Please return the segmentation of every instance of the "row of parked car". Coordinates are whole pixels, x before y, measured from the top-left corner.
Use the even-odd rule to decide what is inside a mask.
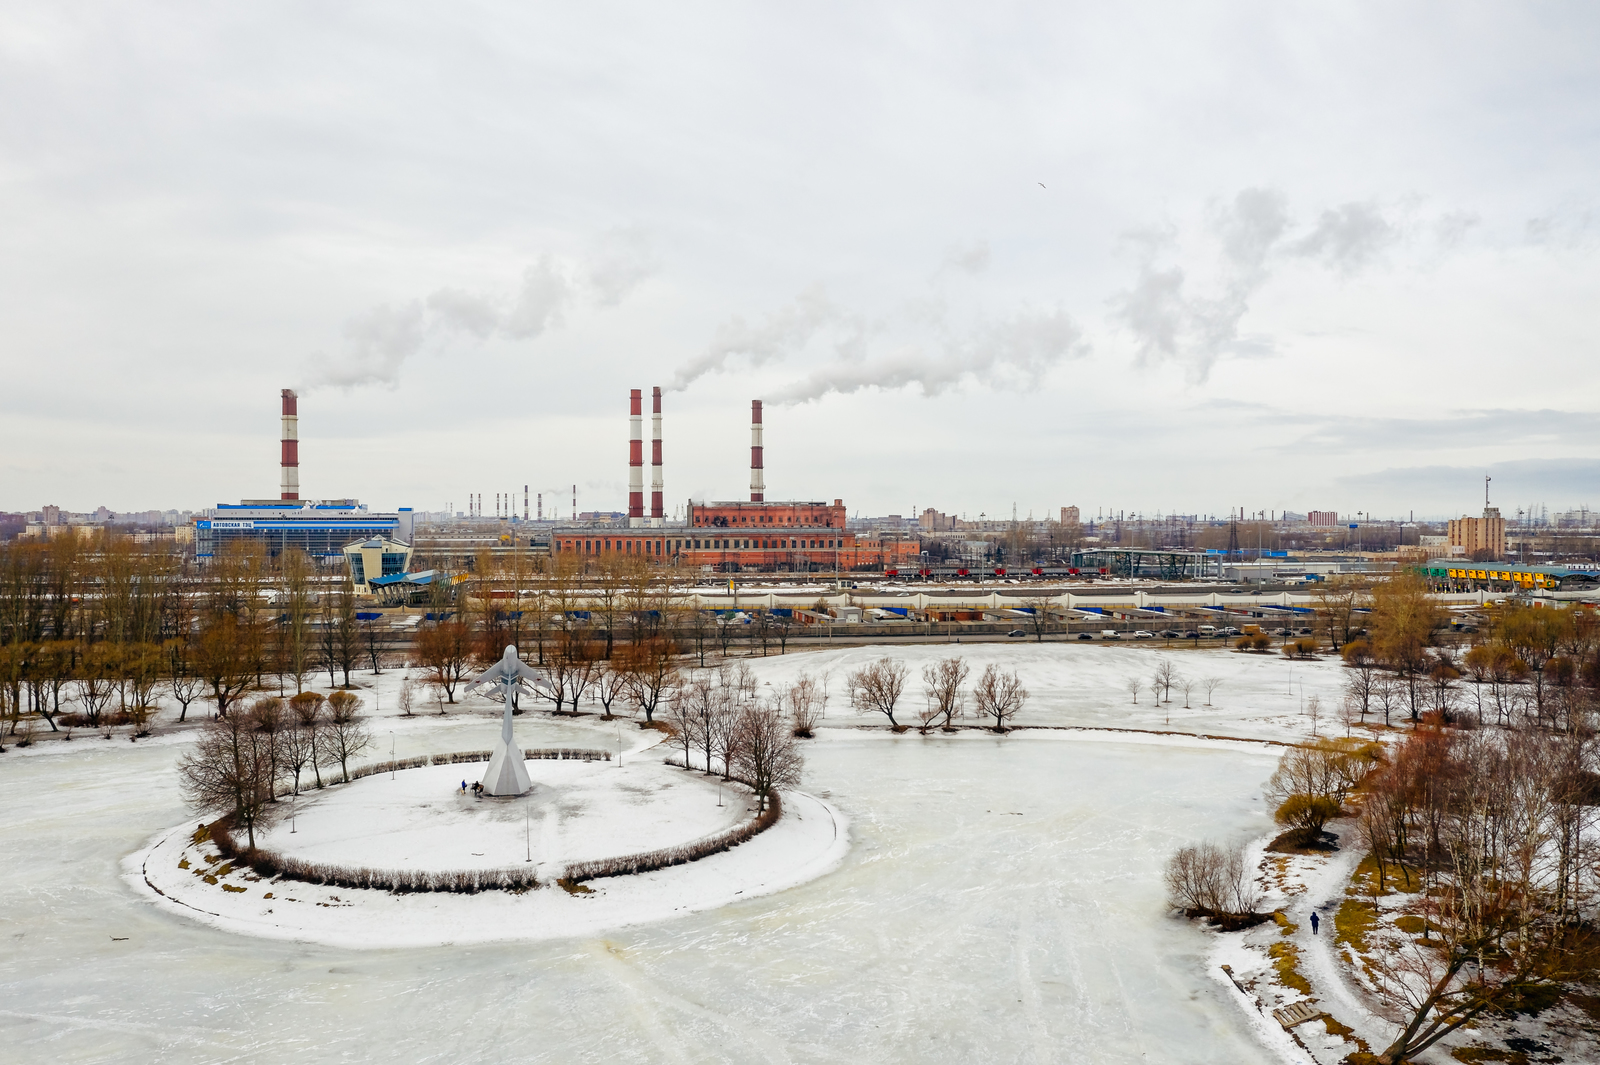
[[[1241,635],[1241,629],[1231,626],[1224,627],[1202,626],[1196,630],[1180,631],[1171,629],[1154,632],[1143,630],[1126,633],[1116,630],[1103,630],[1099,633],[1081,632],[1074,637],[1079,640],[1118,640],[1129,638],[1137,640],[1158,638],[1177,639],[1227,638]],[[1312,636],[1312,628],[1279,628],[1271,630],[1268,634],[1277,637]],[[1016,629],[1008,633],[1008,637],[1019,638],[1031,635],[1028,630]]]

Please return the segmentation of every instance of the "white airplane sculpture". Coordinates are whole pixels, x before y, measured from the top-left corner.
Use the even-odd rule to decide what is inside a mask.
[[[482,782],[484,793],[493,796],[514,796],[523,794],[531,788],[531,780],[525,764],[523,752],[514,742],[512,720],[517,704],[517,695],[525,684],[531,689],[541,678],[539,672],[520,661],[514,646],[507,646],[501,660],[470,682],[467,687],[471,690],[491,681],[505,703],[500,739],[494,748]]]

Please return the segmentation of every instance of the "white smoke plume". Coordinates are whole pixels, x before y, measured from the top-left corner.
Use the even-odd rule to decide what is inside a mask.
[[[330,356],[318,351],[302,370],[303,392],[320,387],[397,386],[403,363],[424,349],[430,340],[461,334],[481,342],[496,339],[527,342],[563,325],[566,314],[584,300],[601,309],[615,307],[657,271],[646,234],[640,230],[620,230],[603,236],[596,254],[590,260],[568,261],[545,254],[525,268],[517,284],[507,292],[475,292],[453,287],[441,288],[422,300],[376,306],[346,322],[342,349]]]
[[[782,360],[806,347],[825,330],[842,334],[838,346],[845,351],[859,348],[867,328],[864,322],[835,305],[821,286],[812,286],[789,305],[769,314],[761,322],[753,324],[737,315],[719,327],[707,350],[677,370],[667,391],[680,391],[707,374],[723,370],[731,359],[740,358],[752,367]]]
[[[849,394],[869,389],[892,390],[916,385],[925,397],[970,385],[1018,390],[1038,386],[1048,371],[1065,360],[1085,355],[1088,349],[1078,325],[1060,307],[1050,312],[1024,311],[1003,322],[984,325],[965,335],[947,340],[942,347],[932,352],[921,346],[906,346],[888,354],[855,361],[839,361],[778,392],[772,398],[776,404],[794,404],[817,400],[829,394]]]
[[[669,388],[679,391],[707,374],[729,370],[731,366],[754,368],[803,358],[822,367],[792,385],[767,393],[776,404],[804,403],[827,395],[916,386],[928,397],[972,383],[992,387],[1027,387],[1036,384],[1053,365],[1087,351],[1081,331],[1065,310],[1019,312],[1008,320],[983,322],[963,331],[951,331],[945,323],[948,312],[943,298],[928,298],[911,302],[893,320],[876,320],[838,305],[821,286],[813,286],[790,303],[754,322],[737,315],[720,326],[707,350],[678,369]],[[947,256],[941,267],[974,274],[988,267],[988,246],[980,243]]]

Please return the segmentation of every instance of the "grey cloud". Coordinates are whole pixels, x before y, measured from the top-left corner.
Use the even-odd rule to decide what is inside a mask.
[[[1557,210],[1545,215],[1529,219],[1525,225],[1525,237],[1528,242],[1535,245],[1570,250],[1582,249],[1593,243],[1597,228],[1594,213],[1588,210]]]
[[[1446,412],[1435,418],[1339,418],[1294,416],[1296,422],[1307,427],[1301,442],[1326,449],[1363,450],[1458,450],[1472,447],[1540,444],[1568,448],[1600,448],[1600,412],[1583,411],[1490,409]]]
[[[1184,268],[1159,262],[1178,246],[1168,229],[1137,231],[1124,238],[1141,252],[1138,276],[1132,286],[1110,300],[1114,319],[1132,334],[1140,364],[1172,360],[1184,364],[1191,379],[1203,383],[1219,358],[1261,356],[1275,350],[1270,337],[1241,335],[1241,325],[1250,308],[1251,299],[1272,276],[1272,263],[1283,254],[1312,259],[1348,275],[1358,270],[1399,237],[1399,230],[1371,203],[1350,203],[1323,212],[1311,231],[1295,239],[1287,239],[1291,224],[1287,198],[1277,190],[1249,187],[1215,212],[1211,227],[1221,246],[1219,279],[1212,293],[1190,293]],[[1470,219],[1451,219],[1457,230],[1464,231]]]
[[[777,393],[773,402],[788,404],[808,402],[832,393],[849,394],[873,388],[890,390],[917,384],[925,396],[933,396],[973,381],[993,387],[1037,387],[1051,367],[1088,351],[1080,329],[1063,309],[1046,312],[1022,312],[1007,321],[988,325],[947,343],[941,356],[930,356],[917,347],[906,347],[884,356],[856,362],[838,362]]]
[[[946,257],[944,266],[975,275],[985,272],[990,264],[991,256],[990,247],[986,241],[980,241],[965,248],[952,250]]]
[[[1548,503],[1553,510],[1590,504],[1600,498],[1600,461],[1566,458],[1539,458],[1493,463],[1486,466],[1437,465],[1388,468],[1347,475],[1335,482],[1345,489],[1402,498],[1409,497],[1425,505],[1451,507],[1442,513],[1473,512],[1481,503],[1484,475],[1492,477],[1491,501],[1506,515],[1513,515],[1518,506]]]
[[[610,231],[602,237],[589,270],[588,281],[600,306],[608,307],[617,305],[659,270],[659,262],[653,253],[648,234],[641,228],[632,227]]]
[[[1455,248],[1463,242],[1468,234],[1480,224],[1481,220],[1476,214],[1465,211],[1451,211],[1441,216],[1433,222],[1434,237],[1443,248]]]
[[[1375,204],[1352,202],[1322,212],[1313,231],[1292,243],[1289,250],[1294,254],[1320,261],[1326,265],[1347,274],[1357,271],[1398,238],[1399,230],[1388,221]]]

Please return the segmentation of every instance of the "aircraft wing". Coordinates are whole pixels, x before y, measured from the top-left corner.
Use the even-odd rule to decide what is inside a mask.
[[[500,679],[505,674],[505,664],[503,660],[499,660],[477,677],[470,680],[466,683],[466,687],[470,689],[487,682]]]

